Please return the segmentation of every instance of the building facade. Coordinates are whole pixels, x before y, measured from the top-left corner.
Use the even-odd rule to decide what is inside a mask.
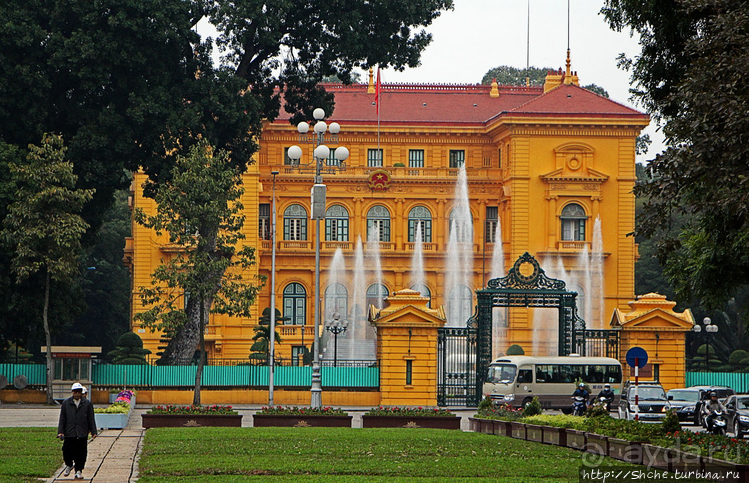
[[[342,164],[333,155],[323,161],[322,178],[327,187],[326,218],[320,222],[320,304],[315,304],[315,221],[310,219],[314,171],[313,144],[300,142],[300,135],[285,114],[265,125],[258,155],[243,177],[247,243],[257,248],[257,273],[268,278],[255,307],[256,315],[247,320],[212,315],[206,334],[211,357],[247,359],[254,328],[263,309],[271,305],[272,189],[276,194],[276,264],[275,305],[288,320],[280,322],[278,356],[298,362],[314,338],[314,310],[319,309],[323,323],[334,311],[350,321],[349,337],[374,338],[374,328],[361,326],[369,305],[383,306],[386,295],[410,287],[429,297],[431,308],[445,306],[449,325],[459,325],[473,312],[475,289],[484,287],[489,279],[504,274],[516,258],[527,251],[536,257],[550,276],[567,280],[569,288],[579,293],[579,310],[589,328],[607,328],[615,309],[624,310],[634,297],[635,242],[629,234],[634,228],[635,139],[649,121],[648,116],[582,88],[568,61],[566,69],[548,74],[544,87],[468,85],[382,85],[378,91],[371,74],[368,85],[325,85],[335,96],[335,109],[325,120],[340,123],[340,132],[326,143],[332,151],[344,145],[351,154]],[[495,354],[517,343],[529,354],[550,354],[556,346],[555,310],[512,308],[499,314]],[[135,224],[125,252],[133,272],[133,315],[142,309],[138,288],[150,284],[150,274],[172,249],[148,230]],[[131,203],[147,212],[156,208],[140,191],[143,175],[135,175]],[[160,336],[135,326],[147,349],[157,353]],[[289,158],[288,149],[298,144],[304,153],[298,163]],[[348,351],[340,358],[368,358]],[[454,256],[467,250],[469,259]]]

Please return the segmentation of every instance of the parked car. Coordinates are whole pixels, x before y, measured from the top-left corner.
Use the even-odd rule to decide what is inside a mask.
[[[730,386],[713,386],[703,385],[701,386],[690,386],[688,389],[698,390],[700,395],[698,403],[696,404],[695,411],[699,418],[699,423],[706,428],[706,424],[704,420],[704,416],[701,411],[704,401],[709,399],[709,394],[711,391],[715,391],[719,400],[723,401],[728,397],[735,394],[735,392]]]
[[[728,397],[724,404],[726,408],[726,416],[728,430],[733,432],[736,438],[742,438],[745,434],[749,433],[749,395],[733,395]]]
[[[635,384],[631,381],[627,381],[624,386],[618,408],[619,417],[623,419],[634,420],[638,409],[638,419],[644,421],[658,421],[665,417],[667,411],[671,406],[667,398],[666,393],[662,386],[656,382],[640,382],[638,385],[638,405],[636,409],[635,404]]]
[[[680,422],[691,422],[696,425],[700,424],[699,410],[702,400],[702,391],[694,388],[679,388],[667,391],[667,398],[672,408],[674,408],[679,418]]]

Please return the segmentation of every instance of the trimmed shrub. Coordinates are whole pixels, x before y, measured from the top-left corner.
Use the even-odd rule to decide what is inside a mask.
[[[544,411],[539,401],[537,396],[534,396],[532,400],[523,408],[523,416],[533,416],[541,414]]]
[[[518,344],[514,344],[510,346],[509,346],[506,353],[507,356],[518,355],[524,355],[525,353],[521,346],[517,345]]]

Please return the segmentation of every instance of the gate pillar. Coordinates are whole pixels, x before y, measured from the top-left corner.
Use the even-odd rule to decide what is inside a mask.
[[[394,293],[386,299],[390,306],[379,310],[370,305],[369,320],[377,329],[377,355],[380,365],[380,381],[381,405],[417,406],[437,406],[437,329],[444,325],[446,319],[443,307],[432,309],[427,306],[430,298],[421,296],[418,291],[406,289]]]

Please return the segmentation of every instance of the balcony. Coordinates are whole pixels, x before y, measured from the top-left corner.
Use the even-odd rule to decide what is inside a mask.
[[[591,248],[590,242],[584,241],[557,241],[557,249],[561,251],[583,251],[586,247]]]
[[[292,325],[283,325],[278,327],[280,335],[285,338],[286,337],[301,338],[303,334],[305,337],[314,337],[314,328],[310,326]]]

